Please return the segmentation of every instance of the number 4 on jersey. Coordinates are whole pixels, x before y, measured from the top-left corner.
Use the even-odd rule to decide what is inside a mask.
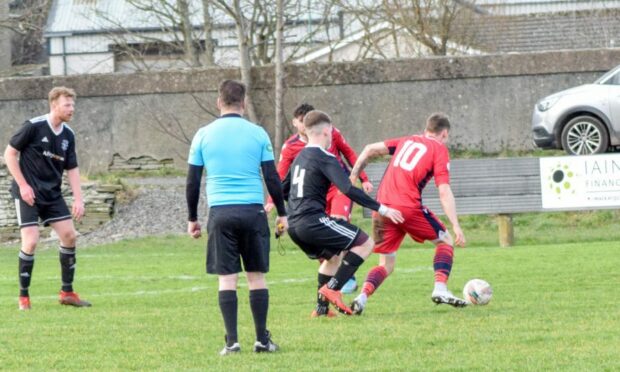
[[[396,167],[400,166],[403,169],[409,171],[413,170],[419,161],[426,152],[427,148],[424,144],[416,142],[409,140],[407,140],[397,154],[393,164]]]
[[[297,192],[296,196],[299,198],[303,198],[303,190],[304,178],[306,170],[304,169],[300,169],[299,165],[296,165],[294,169],[292,181],[292,185],[295,185],[297,188]]]

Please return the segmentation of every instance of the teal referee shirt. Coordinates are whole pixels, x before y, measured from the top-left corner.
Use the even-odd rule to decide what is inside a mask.
[[[263,128],[243,118],[237,114],[226,114],[199,130],[193,138],[188,159],[189,164],[197,166],[204,166],[206,173],[206,193],[209,206],[244,204],[264,204],[263,184],[261,173],[261,162],[274,160],[273,149],[268,135]]]

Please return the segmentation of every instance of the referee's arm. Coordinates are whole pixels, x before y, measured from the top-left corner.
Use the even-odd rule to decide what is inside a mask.
[[[203,166],[199,166],[190,164],[189,166],[187,178],[186,183],[186,198],[188,210],[188,221],[193,222],[197,221],[197,212],[199,201],[200,189],[203,170]]]
[[[276,207],[278,215],[281,217],[286,216],[286,211],[284,203],[284,197],[280,177],[276,169],[274,160],[270,160],[261,162],[261,166],[262,172],[268,192],[272,199]]]
[[[202,175],[203,170],[203,166],[199,166],[190,164],[189,166],[186,184],[186,198],[188,209],[188,227],[187,232],[195,239],[200,238],[201,234],[201,227],[197,219],[197,213]]]

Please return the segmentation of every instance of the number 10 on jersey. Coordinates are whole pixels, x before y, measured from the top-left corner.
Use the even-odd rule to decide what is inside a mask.
[[[405,170],[409,171],[413,170],[419,161],[426,152],[427,148],[424,144],[416,142],[409,140],[407,140],[403,145],[399,152],[396,155],[396,157],[393,163],[393,166],[400,167]]]

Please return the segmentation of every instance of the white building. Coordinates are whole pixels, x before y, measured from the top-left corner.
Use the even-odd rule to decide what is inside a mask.
[[[168,6],[159,6],[158,12],[140,9],[134,4],[161,4],[153,1],[143,0],[54,0],[44,34],[48,41],[50,75],[65,75],[91,73],[127,72],[148,69],[182,68],[191,66],[170,46],[183,41],[178,22],[179,15],[173,12],[176,0],[167,0]],[[289,20],[285,29],[285,57],[303,54],[307,49],[321,45],[330,39],[340,37],[337,14],[324,17],[320,9],[313,9],[310,2],[304,2],[305,8],[301,4],[288,8]],[[214,56],[216,64],[222,66],[238,66],[238,51],[236,29],[232,18],[217,8],[212,12],[213,26],[212,38],[215,44]],[[203,17],[202,0],[189,0],[193,39],[204,46]],[[135,58],[126,52],[130,49],[140,51],[140,58]],[[253,34],[258,37],[260,29]],[[297,18],[291,19],[294,14]]]
[[[149,69],[183,68],[191,65],[169,45],[177,45],[183,40],[174,16],[166,17],[151,11],[141,10],[133,4],[152,4],[158,2],[143,0],[54,0],[44,35],[48,41],[50,75],[63,75],[93,73],[126,72]],[[456,0],[463,6],[472,7],[479,16],[474,24],[463,25],[463,33],[475,28],[470,42],[462,44],[448,43],[448,54],[469,54],[597,47],[614,47],[619,42],[620,24],[617,12],[592,19],[592,11],[620,11],[620,0],[476,0],[474,5],[465,0]],[[348,61],[363,58],[386,58],[413,57],[430,54],[429,50],[386,22],[381,21],[365,26],[339,8],[319,9],[324,2],[299,0],[287,9],[288,21],[285,30],[285,58],[290,62],[304,63],[312,61]],[[220,10],[212,10],[215,64],[222,66],[238,66],[237,36],[232,18]],[[203,17],[202,0],[189,0],[193,39],[204,46]],[[160,14],[169,13],[177,0],[167,0],[169,6],[159,8]],[[273,44],[265,42],[268,54],[273,52]],[[366,0],[371,9],[381,2]],[[126,51],[140,51],[138,59]],[[369,49],[368,39],[373,39],[374,45]],[[249,15],[253,9],[246,7],[245,12]],[[257,50],[262,45],[254,40]],[[350,0],[357,5],[361,0]]]

